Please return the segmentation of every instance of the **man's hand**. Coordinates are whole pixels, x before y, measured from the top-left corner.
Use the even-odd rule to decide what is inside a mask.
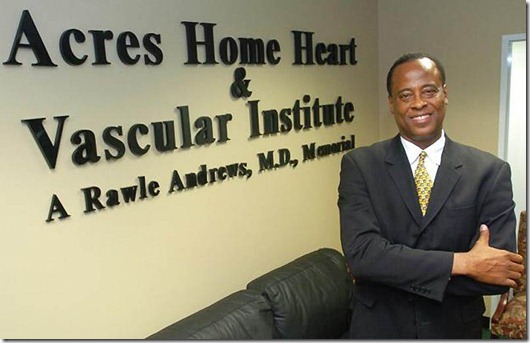
[[[517,281],[522,275],[524,271],[523,260],[523,256],[507,251],[494,248],[489,246],[489,228],[485,225],[481,225],[480,230],[480,236],[476,243],[470,251],[465,253],[455,253],[454,257],[452,275],[465,275],[475,280],[485,283],[504,286],[517,287]]]

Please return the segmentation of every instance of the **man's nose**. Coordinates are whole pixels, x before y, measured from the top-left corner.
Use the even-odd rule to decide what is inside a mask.
[[[420,94],[415,94],[412,101],[411,107],[415,109],[420,109],[427,105],[426,104],[426,103],[422,98]]]

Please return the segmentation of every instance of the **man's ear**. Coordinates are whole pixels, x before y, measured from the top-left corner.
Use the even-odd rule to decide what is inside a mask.
[[[447,85],[444,84],[442,88],[445,98],[445,103],[447,106],[448,102],[448,92]]]

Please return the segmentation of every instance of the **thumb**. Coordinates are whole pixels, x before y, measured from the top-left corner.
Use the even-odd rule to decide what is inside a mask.
[[[489,246],[489,228],[484,224],[483,223],[480,227],[480,236],[478,240],[479,241]]]

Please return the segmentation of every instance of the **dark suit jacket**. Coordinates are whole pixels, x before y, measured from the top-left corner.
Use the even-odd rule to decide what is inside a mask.
[[[354,338],[470,338],[480,334],[480,325],[484,308],[482,295],[503,293],[508,288],[484,284],[463,276],[451,277],[453,252],[468,252],[479,237],[479,225],[486,224],[490,229],[490,245],[515,252],[515,219],[510,167],[507,163],[488,153],[454,142],[447,137],[426,215],[422,217],[413,180],[413,175],[400,139],[396,138],[352,150],[343,156],[340,177],[338,206],[340,210],[341,238],[344,253],[356,282],[352,323],[350,335]]]

